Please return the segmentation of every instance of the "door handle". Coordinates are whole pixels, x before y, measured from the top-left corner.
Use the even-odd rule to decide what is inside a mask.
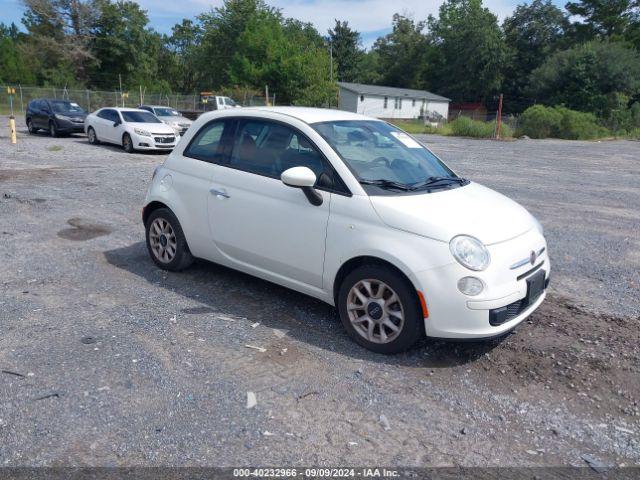
[[[229,198],[230,198],[230,195],[226,193],[226,191],[214,189],[214,188],[209,189],[210,193],[218,197]]]

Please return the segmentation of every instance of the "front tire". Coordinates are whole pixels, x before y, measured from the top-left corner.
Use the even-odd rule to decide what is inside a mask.
[[[123,144],[123,149],[128,153],[134,153],[135,149],[134,150],[133,142],[129,134],[125,133],[122,140]]]
[[[146,233],[146,242],[148,251],[155,264],[162,269],[172,271],[180,271],[190,266],[193,262],[194,258],[190,252],[183,231],[177,218],[169,208],[160,208],[151,213],[145,225]]]
[[[87,131],[87,135],[89,143],[96,145],[100,143],[100,142],[97,137],[96,133],[93,127],[89,127]]]
[[[58,137],[59,135],[58,129],[54,121],[50,121],[49,124],[49,133],[51,137]]]
[[[381,265],[370,264],[358,267],[346,276],[338,291],[338,308],[343,325],[354,341],[365,348],[378,353],[393,354],[408,350],[420,339],[425,336],[422,312],[417,294],[410,281],[392,268]]]
[[[38,132],[38,128],[34,127],[33,123],[31,119],[28,119],[27,122],[28,132],[31,134],[35,134]]]

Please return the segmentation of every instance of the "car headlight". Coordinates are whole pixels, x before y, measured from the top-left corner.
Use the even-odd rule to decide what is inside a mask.
[[[540,234],[544,236],[544,231],[543,227],[539,221],[534,217],[532,215],[532,219],[536,227]]]
[[[134,127],[134,132],[139,135],[149,137],[152,135],[147,131],[143,129],[135,128]]]
[[[489,266],[490,260],[490,254],[484,245],[477,239],[473,237],[465,235],[460,235],[453,238],[450,242],[450,250],[455,259],[462,265],[467,268],[474,271],[480,271],[484,270]]]
[[[55,114],[55,118],[61,120],[71,121],[70,117],[66,116],[67,115]]]

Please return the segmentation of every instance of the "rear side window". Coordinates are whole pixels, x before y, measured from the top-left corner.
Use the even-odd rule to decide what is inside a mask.
[[[213,163],[220,163],[224,156],[224,148],[223,135],[227,122],[223,121],[213,122],[205,125],[196,135],[185,150],[184,155],[193,158]]]
[[[242,123],[237,134],[230,165],[232,167],[252,173],[279,179],[283,171],[296,166],[304,166],[310,168],[318,178],[325,172],[325,166],[321,155],[307,139],[296,131],[282,124],[267,121],[255,120],[250,120]]]

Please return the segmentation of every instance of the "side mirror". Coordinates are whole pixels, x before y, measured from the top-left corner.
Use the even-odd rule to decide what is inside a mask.
[[[286,185],[295,188],[300,188],[312,205],[317,206],[321,205],[323,201],[322,195],[313,188],[317,180],[315,173],[307,167],[300,166],[285,170],[281,175],[281,181]]]
[[[117,121],[114,121],[113,126],[114,127],[118,127],[121,123],[118,119]]]

